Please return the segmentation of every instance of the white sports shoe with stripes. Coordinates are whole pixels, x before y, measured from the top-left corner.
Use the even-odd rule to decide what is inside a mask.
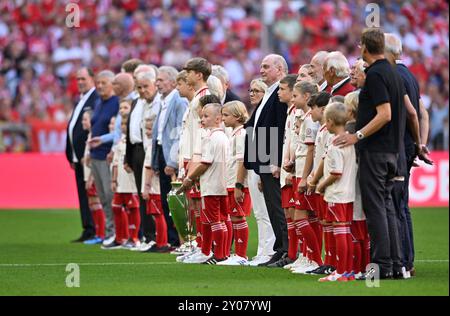
[[[234,254],[224,261],[218,262],[217,265],[231,266],[248,265],[248,261],[247,259]]]

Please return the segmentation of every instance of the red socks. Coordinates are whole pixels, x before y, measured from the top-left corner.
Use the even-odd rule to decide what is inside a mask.
[[[229,257],[230,255],[233,238],[233,227],[232,223],[230,219],[229,219],[222,224],[224,224],[223,227],[225,233],[224,240],[224,255],[225,257]]]
[[[201,244],[202,253],[207,256],[210,254],[212,245],[212,234],[211,225],[208,223],[202,223],[201,229],[202,231],[202,246]]]
[[[288,239],[288,257],[292,260],[296,260],[297,256],[297,252],[299,243],[299,239],[296,232],[295,225],[291,218],[287,218]]]
[[[211,224],[212,240],[213,240],[215,245],[214,250],[214,254],[215,258],[219,259],[223,259],[225,255],[225,234],[222,222],[219,222]]]
[[[248,225],[246,219],[242,219],[244,220],[237,221],[233,223],[233,227],[235,246],[235,254],[243,258],[247,258],[247,252],[248,244],[249,232]]]
[[[105,223],[106,221],[105,214],[102,208],[101,204],[91,204],[90,207],[95,227],[96,236],[102,239],[106,238],[105,237]]]
[[[295,222],[296,227],[300,230],[305,242],[307,246],[311,251],[311,259],[317,263],[319,265],[323,265],[322,260],[318,242],[315,234],[314,231],[309,223],[307,219],[302,219]]]
[[[128,217],[122,206],[113,206],[112,208],[114,215],[116,238],[115,237],[116,242],[121,243],[121,244],[127,241],[129,237],[128,234]]]
[[[166,246],[168,242],[167,229],[167,224],[165,218],[163,214],[154,214],[153,217],[155,222],[156,238],[156,245],[157,247],[161,247]]]
[[[314,216],[314,217],[309,216],[308,220],[310,224],[310,225],[314,231],[317,240],[319,244],[319,248],[321,254],[322,251],[323,237],[323,230],[318,218]]]
[[[336,243],[336,247],[337,271],[338,274],[342,274],[346,272],[351,272],[353,265],[353,249],[352,240],[350,232],[350,226],[334,226],[334,235]]]
[[[196,227],[196,238],[197,246],[200,248],[202,248],[202,236],[203,224],[201,223],[200,216],[200,211],[198,210],[193,210],[194,215],[195,219]]]
[[[333,226],[330,224],[325,224],[327,225],[323,225],[323,229],[325,245],[325,260],[324,264],[327,265],[336,266],[335,257],[335,248],[334,233]]]
[[[130,237],[133,241],[137,241],[138,239],[138,234],[140,226],[141,219],[140,216],[139,208],[132,208],[131,210],[130,208],[128,215],[129,229],[129,233]]]

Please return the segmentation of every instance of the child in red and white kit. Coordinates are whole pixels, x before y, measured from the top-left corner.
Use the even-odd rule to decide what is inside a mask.
[[[248,113],[244,104],[239,101],[232,101],[225,104],[222,109],[222,117],[225,127],[233,129],[229,138],[229,155],[227,159],[227,179],[228,201],[228,213],[231,217],[234,238],[235,254],[231,256],[226,260],[218,263],[218,265],[247,265],[248,261],[247,252],[249,233],[246,217],[250,216],[252,205],[248,186],[247,171],[243,166],[246,132],[243,125],[248,119]]]
[[[314,147],[316,136],[320,126],[319,123],[313,121],[311,117],[311,109],[308,108],[308,103],[312,95],[318,92],[318,85],[305,81],[297,83],[294,87],[293,100],[296,107],[303,110],[305,114],[303,115],[299,133],[299,143],[295,153],[295,166],[296,178],[295,182],[296,188],[294,193],[296,201],[294,220],[298,239],[303,238],[304,256],[310,259],[302,263],[291,268],[293,273],[304,273],[313,270],[322,265],[321,250],[321,245],[322,236],[319,223],[314,211],[311,201],[308,200],[306,189],[307,179],[313,167]]]
[[[226,234],[222,222],[224,214],[228,216],[228,195],[226,181],[226,160],[228,156],[228,139],[222,127],[221,105],[217,103],[207,105],[203,108],[201,121],[202,127],[208,131],[207,136],[202,139],[201,149],[201,158],[200,162],[190,169],[186,178],[184,179],[182,189],[187,190],[191,188],[195,179],[200,178],[200,184],[202,207],[201,216],[203,241],[201,253],[194,254],[183,261],[185,263],[197,263],[214,264],[226,260],[225,251],[226,246],[225,237]],[[214,241],[214,257],[211,251],[212,247],[212,241]]]
[[[90,146],[86,145],[83,159],[84,177],[85,184],[88,200],[88,204],[91,212],[95,227],[96,236],[92,239],[84,241],[84,244],[101,244],[105,237],[105,224],[106,220],[104,211],[94,183],[94,179],[89,166],[89,147]],[[84,110],[82,118],[82,125],[83,129],[90,132],[91,126],[91,110]],[[90,137],[90,133],[88,137]]]
[[[334,238],[336,245],[336,271],[326,277],[319,279],[320,282],[340,281],[344,282],[354,280],[355,276],[353,272],[353,242],[350,229],[353,221],[353,204],[355,200],[356,176],[357,171],[356,156],[354,145],[341,148],[332,144],[332,140],[328,147],[324,162],[324,173],[323,180],[318,184],[317,191],[324,195],[324,199],[327,203],[326,221],[333,223]],[[325,112],[326,126],[329,132],[334,134],[334,138],[346,133],[345,128],[347,117],[345,105],[341,103],[335,102],[327,105]]]
[[[159,175],[155,173],[151,167],[152,155],[152,143],[150,142],[146,149],[144,164],[144,170],[142,190],[143,197],[147,202],[146,213],[152,215],[155,222],[156,230],[156,243],[149,249],[145,252],[152,252],[163,253],[170,252],[171,249],[168,243],[168,236],[167,223],[165,219],[164,212],[162,207]],[[146,135],[150,140],[152,136],[153,124],[156,117],[154,116],[145,119],[145,127]]]
[[[116,236],[114,241],[110,244],[102,247],[104,249],[132,249],[139,246],[140,242],[138,237],[138,233],[140,225],[139,200],[137,190],[133,173],[128,173],[124,167],[124,158],[126,150],[126,132],[128,116],[123,116],[121,124],[122,134],[121,139],[114,150],[114,156],[112,164],[112,190],[114,193],[112,204],[115,226],[115,230]]]
[[[354,260],[353,269],[356,278],[362,277],[362,276],[366,269],[366,265],[370,263],[370,241],[365,214],[362,207],[361,193],[358,180],[359,176],[357,176],[355,193],[356,193],[354,205],[353,220],[351,228],[351,231],[353,239],[353,252]],[[346,95],[344,101],[347,111],[347,122],[345,128],[346,131],[352,134],[356,133],[356,120],[359,98],[359,92],[355,91]]]

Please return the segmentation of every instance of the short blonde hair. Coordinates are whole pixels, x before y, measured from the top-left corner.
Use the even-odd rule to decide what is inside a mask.
[[[344,104],[339,102],[335,102],[328,104],[325,109],[324,115],[326,120],[330,120],[334,122],[335,124],[339,126],[343,126],[345,125],[347,121],[347,117],[346,108]]]
[[[295,90],[304,94],[306,93],[313,94],[318,93],[319,88],[317,84],[306,81],[300,81],[295,84],[294,87]]]
[[[249,117],[247,110],[244,104],[240,101],[231,101],[226,103],[225,103],[222,109],[222,112],[225,108],[230,111],[231,115],[237,118],[239,123],[244,124],[246,123]]]
[[[268,87],[266,83],[260,78],[256,78],[258,79],[253,79],[250,84],[250,88],[254,85],[255,85],[259,88],[263,90],[264,92],[267,91]]]
[[[351,110],[353,116],[356,117],[358,109],[359,101],[359,91],[355,91],[350,93],[345,96],[344,103],[347,109]]]

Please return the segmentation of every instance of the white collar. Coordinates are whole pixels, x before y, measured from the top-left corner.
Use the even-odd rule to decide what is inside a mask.
[[[325,81],[320,85],[319,89],[320,91],[324,91],[326,89],[327,85],[327,81]]]
[[[81,99],[86,98],[86,99],[90,97],[91,93],[92,94],[95,89],[95,87],[92,87],[89,91],[84,94],[81,95]]]
[[[166,104],[167,107],[168,103],[169,105],[174,96],[176,92],[176,89],[173,89],[164,99],[161,95],[161,100],[164,104],[165,106]]]
[[[276,89],[279,85],[280,81],[278,81],[274,83],[267,89],[266,94],[271,95]]]
[[[398,64],[404,64],[402,60],[395,60],[395,63]]]
[[[333,84],[332,91],[333,91],[338,88],[342,85],[343,85],[344,82],[350,78],[351,77],[347,77],[345,78],[339,82],[334,85]]]

